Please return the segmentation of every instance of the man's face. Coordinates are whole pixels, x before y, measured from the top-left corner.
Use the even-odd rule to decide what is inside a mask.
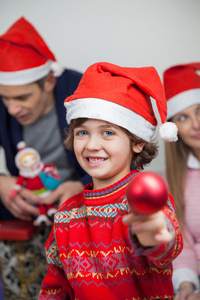
[[[23,126],[30,125],[34,123],[43,115],[47,113],[52,105],[52,103],[49,99],[49,94],[45,90],[45,88],[42,90],[37,83],[32,83],[24,85],[16,86],[10,86],[0,85],[0,95],[4,104],[7,109],[9,114],[16,118],[19,123]]]

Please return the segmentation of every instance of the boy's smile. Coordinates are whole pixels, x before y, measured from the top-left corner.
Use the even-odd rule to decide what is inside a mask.
[[[105,121],[94,119],[87,120],[74,130],[74,151],[79,162],[82,167],[89,175],[93,177],[94,189],[97,189],[105,187],[114,183],[122,178],[130,172],[130,166],[132,157],[131,144],[128,135],[120,127]]]
[[[92,166],[98,165],[102,162],[104,162],[107,158],[92,157],[87,157],[86,159],[88,160],[88,164]]]

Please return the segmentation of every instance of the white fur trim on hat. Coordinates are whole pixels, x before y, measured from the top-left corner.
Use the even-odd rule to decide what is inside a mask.
[[[171,122],[167,122],[163,124],[162,124],[159,129],[159,133],[161,138],[166,142],[176,142],[178,139],[178,129],[175,123]]]
[[[0,84],[5,85],[22,85],[32,83],[44,77],[51,71],[51,67],[52,61],[47,61],[44,65],[37,67],[23,70],[19,71],[11,72],[0,72]]]
[[[96,98],[85,98],[81,99],[78,99],[63,103],[67,110],[67,119],[68,125],[72,119],[81,118],[90,118],[104,120],[122,127],[126,129],[132,133],[148,142],[150,142],[154,134],[156,126],[154,126],[144,118],[140,115],[129,109],[116,103]]]
[[[167,101],[167,105],[168,113],[167,118],[168,120],[174,116],[178,113],[179,113],[183,110],[192,105],[200,103],[200,88],[196,88],[198,89],[193,89],[185,91],[176,95]]]

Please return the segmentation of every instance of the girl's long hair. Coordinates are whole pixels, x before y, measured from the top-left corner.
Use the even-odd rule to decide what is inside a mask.
[[[186,176],[187,164],[189,154],[191,151],[189,147],[184,144],[180,137],[179,137],[178,141],[174,143],[165,143],[166,168],[166,176],[170,191],[174,198],[176,210],[176,214],[180,227],[183,231],[184,221],[185,206],[184,203],[184,188]]]

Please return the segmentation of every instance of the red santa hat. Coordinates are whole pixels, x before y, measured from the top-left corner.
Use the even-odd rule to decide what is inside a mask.
[[[168,112],[167,119],[171,118],[183,110],[192,105],[200,103],[200,63],[196,62],[198,63],[193,63],[178,65],[172,67],[166,70],[163,75],[163,80],[166,98],[167,102]]]
[[[157,120],[154,113],[151,102],[150,97],[155,99],[162,124],[160,128],[160,135],[163,140],[168,141],[177,141],[177,128],[175,124],[171,123],[166,123],[167,107],[163,87],[159,76],[154,67],[132,68],[122,67],[104,62],[91,65],[85,72],[81,80],[77,89],[74,94],[65,100],[65,106],[67,110],[67,121],[69,124],[72,119],[81,118],[91,118],[104,120],[113,123],[126,129],[149,143],[155,131],[157,124]]]
[[[60,76],[65,69],[58,64],[54,55],[50,50],[42,38],[36,30],[26,19],[22,17],[11,26],[4,34],[0,36],[0,84],[7,85],[21,85],[31,83],[36,81],[44,77],[51,71],[53,72],[54,76]]]

